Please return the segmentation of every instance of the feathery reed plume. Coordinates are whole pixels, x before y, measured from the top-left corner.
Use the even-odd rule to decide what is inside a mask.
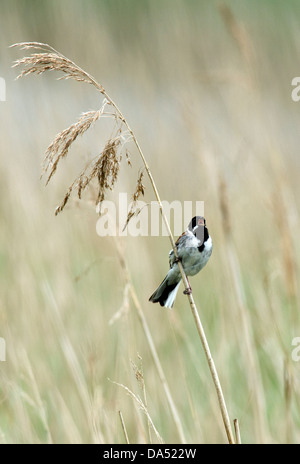
[[[23,70],[17,78],[23,77],[32,74],[41,74],[47,71],[55,70],[63,73],[63,76],[58,79],[73,79],[79,82],[84,82],[96,86],[101,93],[104,93],[104,88],[99,84],[96,81],[93,77],[48,44],[36,42],[24,42],[14,44],[10,47],[19,47],[21,50],[36,49],[40,51],[40,53],[35,53],[17,60],[13,66],[23,66]]]
[[[116,104],[97,81],[73,62],[46,44],[30,42],[14,44],[22,49],[38,49],[41,53],[36,53],[18,60],[15,64],[24,68],[18,77],[22,77],[32,74],[40,74],[49,70],[56,70],[63,73],[63,79],[70,79],[91,84],[104,96],[103,106],[109,105],[111,112],[102,111],[102,115],[114,118],[118,127],[117,133],[114,139],[109,139],[103,151],[95,160],[90,171],[90,177],[83,173],[73,182],[66,194],[62,204],[56,211],[57,213],[63,210],[74,188],[77,188],[78,197],[81,197],[82,190],[86,188],[92,178],[96,177],[98,184],[98,190],[97,203],[101,203],[104,198],[105,189],[112,188],[116,181],[119,170],[119,162],[121,158],[116,151],[117,146],[123,147],[128,141],[132,141],[136,147],[145,168],[155,196],[176,258],[178,258],[178,252],[170,226],[164,211],[158,190],[149,166],[137,139],[129,124]],[[216,391],[220,409],[227,437],[229,443],[234,443],[234,437],[223,393],[218,375],[193,296],[189,291],[189,284],[181,262],[179,260],[178,265],[191,309],[200,340],[202,344]],[[78,130],[84,131],[84,127],[90,127],[93,122],[85,122],[84,116],[79,122],[62,132],[64,140],[61,144],[54,141],[50,150],[49,159],[54,159],[53,164],[46,159],[46,171],[50,169],[50,177],[54,166],[54,174],[59,160],[67,154],[71,145],[76,139]],[[139,175],[136,189],[137,195],[143,192]],[[57,136],[57,141],[60,140],[61,134]],[[94,120],[96,114],[92,112]]]
[[[67,156],[73,143],[89,129],[102,117],[109,117],[114,119],[116,124],[113,133],[106,143],[100,154],[95,157],[69,187],[61,203],[55,210],[56,215],[64,209],[75,189],[80,200],[82,197],[82,193],[94,179],[97,183],[97,189],[96,204],[101,205],[105,197],[105,192],[112,189],[117,181],[122,157],[122,151],[127,142],[132,141],[132,134],[128,133],[125,121],[123,117],[106,93],[102,85],[96,82],[96,80],[73,62],[47,44],[30,42],[12,45],[18,46],[22,49],[39,49],[41,53],[35,53],[15,61],[14,66],[20,66],[24,69],[16,78],[20,78],[33,74],[41,74],[47,71],[55,70],[64,74],[58,79],[73,79],[79,82],[83,82],[93,85],[104,97],[101,109],[83,113],[76,122],[72,124],[57,135],[48,147],[46,151],[43,165],[42,176],[47,175],[46,186],[55,173],[60,161]],[[138,177],[136,189],[133,195],[134,202],[127,218],[126,227],[134,213],[134,206],[140,195],[144,195],[144,187],[142,183],[143,172]],[[131,166],[128,149],[125,154],[127,165]],[[112,111],[107,110],[108,105]]]
[[[47,179],[47,185],[55,172],[58,164],[61,159],[67,156],[69,148],[79,135],[83,135],[91,126],[93,124],[98,120],[101,115],[101,111],[91,111],[82,114],[77,122],[73,124],[69,127],[57,135],[53,141],[46,150],[44,162],[43,174],[49,170],[50,172]]]
[[[131,202],[131,207],[127,215],[127,217],[126,222],[124,226],[123,231],[125,230],[130,220],[134,215],[138,215],[140,212],[142,210],[137,208],[137,202],[141,195],[143,195],[144,197],[145,188],[142,182],[143,177],[144,173],[142,172],[141,172],[138,177],[136,188],[136,189],[132,197],[133,199],[132,204]]]

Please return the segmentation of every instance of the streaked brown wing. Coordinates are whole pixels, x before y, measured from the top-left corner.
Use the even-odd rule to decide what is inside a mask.
[[[185,232],[183,232],[177,239],[175,243],[176,245],[177,247],[178,245],[180,240],[185,234]]]

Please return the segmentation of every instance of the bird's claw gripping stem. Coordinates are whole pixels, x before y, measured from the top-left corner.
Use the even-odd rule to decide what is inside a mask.
[[[192,294],[192,288],[191,287],[189,288],[184,290],[183,293],[183,294],[188,295]]]

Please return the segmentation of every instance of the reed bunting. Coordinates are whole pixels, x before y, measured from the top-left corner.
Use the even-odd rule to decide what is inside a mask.
[[[192,276],[198,273],[207,263],[212,253],[212,241],[207,228],[205,218],[200,216],[195,216],[190,222],[186,231],[177,239],[176,243],[178,254],[178,259],[176,259],[173,249],[169,252],[169,262],[170,268],[164,280],[151,296],[148,300],[154,303],[159,302],[161,306],[169,308],[173,307],[180,283],[182,279],[178,264],[180,260],[187,276]],[[186,294],[191,293],[192,290],[189,284],[189,288],[183,292]]]

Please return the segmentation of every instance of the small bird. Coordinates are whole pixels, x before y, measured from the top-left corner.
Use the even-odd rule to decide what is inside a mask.
[[[148,300],[154,303],[159,302],[161,306],[164,306],[171,309],[173,307],[180,283],[182,279],[178,264],[178,260],[181,262],[187,276],[192,276],[197,274],[207,263],[212,253],[212,241],[207,228],[205,218],[201,216],[195,216],[190,222],[186,231],[177,239],[176,244],[178,255],[177,259],[172,248],[169,254],[169,262],[170,268],[164,280],[151,296]],[[190,294],[192,290],[189,283],[189,288],[184,291],[185,294]]]

